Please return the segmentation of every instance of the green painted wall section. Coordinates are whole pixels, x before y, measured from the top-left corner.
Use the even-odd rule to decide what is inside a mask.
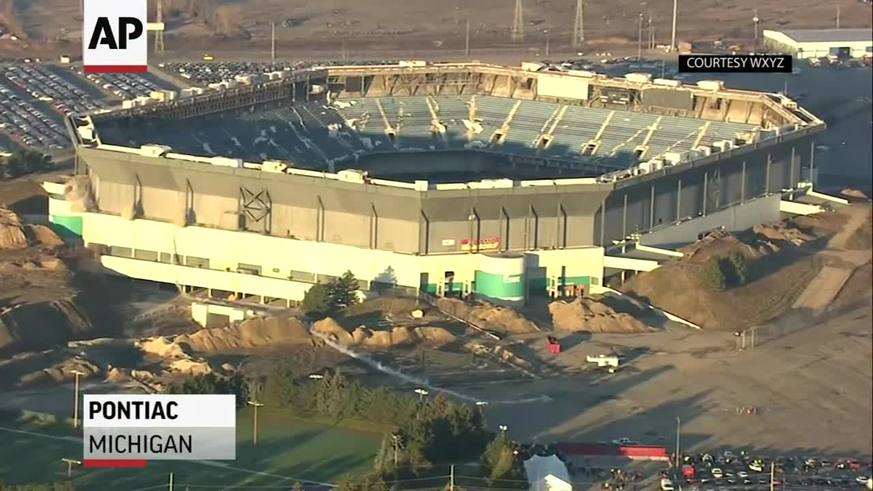
[[[525,295],[525,279],[524,275],[518,275],[511,277],[513,281],[507,282],[503,275],[493,274],[477,270],[475,273],[475,293],[489,297],[498,299],[513,300],[523,299]]]
[[[82,236],[83,224],[83,218],[80,216],[66,216],[52,215],[50,218],[51,228],[57,233],[63,237],[75,237],[79,238]]]
[[[590,286],[591,283],[590,276],[568,276],[565,281],[565,285],[581,285]]]

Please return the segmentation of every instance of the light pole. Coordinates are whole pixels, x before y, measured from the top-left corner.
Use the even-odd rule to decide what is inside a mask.
[[[247,404],[253,407],[253,446],[257,446],[258,434],[258,408],[263,406],[263,404],[258,402],[249,400]]]
[[[421,411],[424,405],[424,397],[430,393],[428,391],[422,388],[415,388],[414,392],[419,395],[419,407],[417,413],[417,418],[421,420]]]
[[[754,29],[754,45],[756,52],[758,47],[759,32],[759,28],[760,18],[758,17],[757,10],[755,10],[753,19]]]
[[[679,469],[680,459],[680,438],[681,422],[681,418],[677,416],[676,421],[676,468]]]
[[[81,465],[82,463],[81,461],[72,459],[64,458],[60,459],[67,464],[67,476],[69,479],[72,475],[72,466],[75,465]]]
[[[79,377],[86,374],[78,370],[74,370],[70,373],[74,373],[74,418],[73,423],[74,429],[78,428],[79,418]]]
[[[641,61],[642,45],[642,35],[643,17],[643,13],[641,12],[639,13],[638,30],[638,52],[637,61],[639,62]]]
[[[677,50],[676,37],[677,18],[678,10],[678,0],[673,0],[672,30],[671,39],[671,50],[673,51]]]

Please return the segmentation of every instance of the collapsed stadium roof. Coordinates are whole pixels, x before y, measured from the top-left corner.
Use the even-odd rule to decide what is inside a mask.
[[[647,173],[701,159],[742,146],[753,145],[809,128],[824,127],[821,121],[783,96],[726,89],[716,80],[687,86],[638,73],[616,80],[588,72],[539,72],[529,63],[519,69],[480,64],[426,64],[422,62],[385,66],[328,67],[278,73],[264,81],[250,76],[238,84],[224,84],[225,91],[179,96],[163,102],[152,101],[84,119],[74,119],[76,141],[87,147],[230,166],[277,170],[286,173],[315,175],[362,168],[361,159],[374,154],[421,152],[472,151],[503,156],[516,163],[556,169],[555,176],[613,179]],[[422,179],[427,179],[427,169],[421,169]]]

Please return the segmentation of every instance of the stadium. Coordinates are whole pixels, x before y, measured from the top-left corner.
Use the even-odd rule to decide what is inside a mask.
[[[741,230],[780,217],[780,208],[808,178],[814,165],[814,135],[826,128],[822,121],[782,95],[733,90],[714,80],[688,85],[639,73],[616,79],[583,71],[554,72],[528,62],[514,68],[476,63],[432,63],[409,61],[394,65],[334,66],[242,77],[207,90],[162,91],[104,113],[69,117],[66,124],[76,146],[76,177],[64,184],[49,184],[51,221],[99,252],[105,268],[129,277],[270,300],[299,301],[310,286],[352,270],[365,292],[477,297],[516,305],[535,295],[563,296],[602,290],[609,276],[653,268],[677,246],[713,229]]]

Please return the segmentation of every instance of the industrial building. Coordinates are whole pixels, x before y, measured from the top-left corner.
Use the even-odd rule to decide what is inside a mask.
[[[873,56],[873,30],[861,28],[862,29],[829,29],[807,30],[788,30],[782,31],[764,30],[763,34],[765,45],[777,50],[788,52],[800,59],[832,57],[839,58],[860,58]]]
[[[690,86],[637,73],[617,80],[589,72],[544,72],[532,63],[515,68],[481,64],[434,64],[406,62],[399,65],[334,67],[282,72],[227,84],[221,91],[169,94],[107,113],[72,117],[66,123],[75,143],[77,176],[65,184],[48,185],[51,221],[99,252],[103,266],[121,275],[195,288],[297,302],[311,285],[353,271],[365,292],[478,297],[509,304],[523,303],[533,295],[572,295],[600,290],[610,273],[653,269],[658,263],[628,254],[629,243],[652,250],[695,240],[702,233],[719,227],[736,230],[779,218],[781,198],[794,192],[813,166],[814,134],[824,129],[823,122],[782,95],[732,90],[713,80]]]

